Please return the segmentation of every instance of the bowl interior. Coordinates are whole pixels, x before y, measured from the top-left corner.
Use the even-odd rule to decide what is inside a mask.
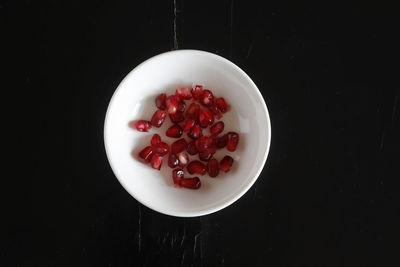
[[[111,166],[116,176],[125,189],[137,200],[152,209],[165,214],[184,217],[204,215],[218,210],[230,204],[243,195],[256,180],[264,165],[268,153],[270,140],[270,123],[265,103],[257,88],[247,75],[235,65],[222,57],[206,52],[191,50],[180,50],[162,54],[154,57],[141,64],[128,74],[118,87],[111,101],[107,112],[105,124],[105,143],[107,155]],[[153,133],[157,133],[169,144],[178,139],[169,138],[164,135],[165,131],[172,123],[167,119],[161,128],[153,128],[149,133],[141,133],[129,127],[129,122],[140,119],[145,119],[149,120],[156,109],[154,102],[155,97],[162,92],[172,95],[177,87],[191,86],[194,82],[211,89],[216,97],[224,97],[231,106],[231,111],[225,114],[221,119],[226,123],[224,132],[233,131],[239,132],[240,137],[239,146],[235,152],[230,152],[225,149],[219,150],[214,157],[220,161],[224,155],[231,155],[235,161],[230,172],[226,173],[221,172],[217,178],[211,178],[207,175],[199,177],[202,183],[200,190],[192,190],[174,187],[171,176],[171,170],[167,164],[168,156],[164,157],[163,164],[161,171],[157,171],[137,160],[137,155],[141,149],[148,145]],[[208,136],[207,129],[202,132]],[[187,173],[188,178],[194,176]],[[190,156],[191,160],[198,157]],[[185,133],[184,138],[189,141]]]

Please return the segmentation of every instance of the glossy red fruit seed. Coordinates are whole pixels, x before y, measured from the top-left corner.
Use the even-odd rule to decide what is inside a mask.
[[[215,104],[210,107],[209,108],[209,109],[216,118],[219,119],[222,117],[222,114],[219,110]]]
[[[167,111],[169,114],[173,114],[177,112],[178,106],[180,101],[179,97],[175,95],[172,95],[167,97],[165,102],[166,104]]]
[[[233,163],[233,158],[229,156],[225,156],[220,162],[220,170],[226,172],[228,172],[230,169]]]
[[[165,143],[165,142],[161,142],[157,144],[153,147],[153,151],[156,153],[161,155],[162,156],[168,153],[169,152],[169,148],[168,144]]]
[[[174,169],[172,172],[173,181],[175,185],[179,185],[182,178],[183,179],[184,177],[184,171],[181,169]]]
[[[235,151],[239,141],[239,135],[237,133],[233,132],[229,132],[227,135],[227,150],[232,152]]]
[[[199,100],[203,92],[203,86],[199,85],[194,85],[192,88],[191,92],[194,99]]]
[[[213,105],[214,97],[211,91],[209,90],[203,90],[203,92],[200,99],[200,103],[205,106],[208,107],[212,106]]]
[[[183,129],[184,132],[189,131],[195,124],[195,120],[190,118],[188,119],[184,122]]]
[[[196,189],[200,188],[201,184],[201,182],[199,178],[198,177],[195,177],[191,178],[185,178],[181,179],[179,185],[182,187],[190,189]]]
[[[177,165],[178,167],[179,161],[176,155],[175,154],[171,154],[170,152],[168,159],[168,166],[172,168],[175,168]]]
[[[213,158],[209,160],[207,164],[207,171],[210,177],[216,177],[219,173],[219,164],[217,159]]]
[[[194,174],[194,173],[198,174],[203,175],[206,173],[207,169],[206,170],[206,165],[200,161],[196,160],[192,161],[191,161],[187,167],[187,169],[190,174]]]
[[[220,121],[216,123],[210,127],[210,133],[214,135],[218,135],[220,133],[224,130],[224,122]]]
[[[208,148],[204,151],[203,152],[199,152],[199,159],[203,161],[209,161],[215,153],[216,152],[216,148],[214,147],[210,147]]]
[[[226,103],[225,99],[221,97],[222,98],[218,98],[214,100],[214,103],[216,107],[217,107],[220,112],[225,113],[230,109],[229,105]]]
[[[181,152],[177,154],[177,157],[179,161],[178,166],[182,168],[186,166],[187,165],[189,161],[189,157],[187,153],[185,152]]]
[[[150,146],[145,147],[140,153],[139,151],[139,160],[145,163],[149,163],[150,162],[153,155],[153,148]]]
[[[194,141],[193,141],[189,143],[187,147],[187,151],[190,155],[194,155],[198,153],[198,150],[197,149]]]
[[[151,119],[151,124],[155,127],[159,128],[163,123],[166,117],[166,112],[162,110],[157,110],[153,115]]]
[[[214,115],[209,110],[205,109],[200,109],[198,118],[199,122],[199,125],[204,128],[209,126],[210,125],[214,122]]]
[[[154,134],[152,138],[150,144],[151,142],[151,146],[154,146],[161,142],[161,138],[158,134]]]
[[[202,130],[200,126],[196,124],[189,130],[189,131],[187,135],[191,138],[193,139],[197,139],[202,136]]]
[[[212,138],[205,136],[199,137],[201,138],[196,139],[195,143],[196,147],[199,152],[203,152],[204,151],[212,145]]]
[[[183,113],[184,112],[186,108],[186,104],[182,101],[181,101],[178,103],[177,112]]]
[[[182,128],[178,125],[176,124],[174,125],[173,125],[169,128],[168,128],[166,132],[166,136],[174,138],[178,138],[181,137],[181,136],[183,132]]]
[[[160,170],[162,164],[162,160],[163,158],[159,153],[158,155],[157,153],[153,155],[151,159],[151,164],[150,162],[151,167],[155,169]]]
[[[183,114],[184,113],[178,112],[177,112],[173,114],[169,114],[169,116],[172,122],[174,123],[178,123],[184,120],[185,118]]]
[[[171,150],[170,150],[172,154],[176,154],[185,150],[186,150],[187,146],[187,144],[186,140],[182,138],[176,141],[171,144]]]
[[[225,135],[218,137],[216,144],[217,148],[222,148],[226,146],[227,145],[228,137],[226,133]]]
[[[177,95],[183,100],[190,100],[192,97],[191,90],[188,88],[180,88],[176,90],[176,95]]]
[[[135,128],[140,132],[148,132],[151,128],[152,127],[151,122],[144,120],[138,120],[135,124]]]
[[[199,105],[195,103],[191,103],[187,109],[186,114],[186,118],[188,119],[192,119],[196,120],[198,119],[198,115],[200,108],[200,106]]]
[[[166,108],[166,95],[167,94],[163,93],[159,95],[158,95],[155,100],[155,103],[158,109],[165,110]]]

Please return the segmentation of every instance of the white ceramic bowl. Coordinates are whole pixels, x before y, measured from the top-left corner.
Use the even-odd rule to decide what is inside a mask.
[[[178,50],[158,55],[147,60],[131,71],[118,86],[109,104],[105,120],[104,135],[106,152],[111,166],[120,183],[133,197],[146,206],[158,212],[174,216],[187,217],[205,215],[219,210],[229,205],[238,199],[251,187],[258,177],[266,161],[269,149],[271,136],[270,120],[266,105],[257,87],[244,71],[223,57],[207,52],[195,50]],[[222,119],[225,123],[225,132],[233,130],[239,133],[240,139],[236,152],[230,152],[225,149],[220,150],[213,156],[219,160],[225,155],[231,155],[235,160],[231,170],[227,173],[220,172],[217,178],[212,178],[207,175],[200,176],[202,187],[198,190],[193,190],[174,187],[171,176],[172,171],[167,164],[168,156],[164,158],[163,165],[160,172],[136,160],[138,152],[148,145],[153,134],[157,132],[169,144],[176,140],[165,136],[165,131],[171,124],[169,117],[161,128],[154,128],[149,132],[145,133],[134,130],[128,126],[131,121],[141,119],[149,120],[156,109],[154,102],[155,97],[162,92],[173,94],[178,87],[190,86],[194,83],[202,85],[206,88],[210,88],[216,97],[224,97],[231,106],[231,111],[225,114]],[[208,129],[203,132],[209,135]],[[188,178],[194,176],[187,173]],[[186,140],[191,140],[185,135]]]

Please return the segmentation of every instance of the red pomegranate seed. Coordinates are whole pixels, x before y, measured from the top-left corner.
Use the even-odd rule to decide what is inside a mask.
[[[175,154],[171,154],[170,152],[168,159],[168,166],[172,168],[175,168],[179,163],[179,161],[176,155]]]
[[[151,128],[152,127],[151,122],[144,120],[138,120],[135,124],[135,128],[140,132],[148,132]]]
[[[199,178],[198,177],[195,177],[191,178],[185,178],[181,179],[179,185],[182,187],[190,189],[196,189],[200,188],[201,184],[201,182]]]
[[[166,132],[166,136],[174,138],[178,138],[181,137],[181,136],[183,132],[182,128],[178,125],[176,124],[174,125],[173,125],[169,128],[168,128]]]
[[[214,124],[214,125],[210,127],[210,130],[211,134],[216,135],[217,135],[223,131],[224,129],[224,122],[220,121]]]
[[[188,88],[180,88],[176,90],[176,95],[177,95],[183,100],[190,100],[192,97],[191,90]]]
[[[197,139],[196,139],[195,143],[196,147],[199,152],[203,152],[204,151],[211,146],[213,141],[212,138],[206,136],[202,136]]]
[[[158,109],[165,110],[166,108],[166,102],[165,104],[166,99],[166,95],[167,94],[163,93],[159,95],[158,95],[155,100],[156,105]]]
[[[194,155],[198,153],[198,151],[195,144],[195,141],[193,141],[189,143],[187,147],[187,151],[190,155]]]
[[[191,119],[197,120],[198,119],[198,115],[200,108],[200,106],[199,105],[195,103],[191,103],[188,108],[186,112],[186,118]]]
[[[205,106],[208,107],[212,106],[213,105],[214,97],[211,91],[209,90],[203,90],[203,92],[200,99],[200,103]]]
[[[179,103],[180,101],[179,97],[175,95],[172,95],[167,97],[165,102],[166,104],[167,110],[169,114],[173,114],[177,112]]]
[[[178,103],[177,112],[183,113],[184,112],[186,108],[186,104],[182,101],[181,101]]]
[[[194,126],[195,122],[195,120],[194,119],[190,119],[190,118],[186,120],[182,128],[183,128],[183,131],[188,131]]]
[[[206,151],[199,152],[199,159],[203,161],[209,161],[215,153],[216,152],[216,148],[214,147],[210,147],[205,150]]]
[[[226,146],[227,144],[228,138],[227,134],[224,135],[218,138],[216,144],[217,148],[222,148]]]
[[[161,142],[161,138],[158,134],[154,134],[151,140],[151,146],[154,146]]]
[[[209,110],[205,109],[200,109],[199,114],[198,121],[199,119],[199,125],[204,128],[209,126],[210,125],[214,122],[214,115]]]
[[[185,152],[181,152],[177,154],[177,157],[179,161],[178,165],[183,168],[184,167],[188,164],[189,160],[189,157],[187,153]]]
[[[233,163],[233,158],[229,156],[225,156],[220,162],[220,170],[226,172],[228,172]]]
[[[177,112],[173,114],[169,114],[169,116],[172,122],[174,123],[178,123],[184,120],[185,119],[183,113],[179,112]]]
[[[187,144],[186,140],[182,138],[176,141],[171,144],[171,150],[170,150],[172,154],[176,154],[183,151],[187,148]]]
[[[163,158],[159,153],[158,155],[157,153],[153,155],[151,159],[151,164],[150,162],[151,167],[155,169],[160,170],[162,164],[162,160]]]
[[[167,145],[165,142],[161,142],[157,144],[153,147],[154,152],[161,155],[162,156],[168,153],[169,149],[168,143]]]
[[[155,127],[159,128],[163,123],[166,117],[166,112],[162,110],[157,110],[153,115],[151,119],[151,124]]]
[[[190,174],[194,174],[194,173],[198,174],[203,175],[206,173],[206,165],[201,162],[197,160],[193,160],[195,161],[191,161],[187,167],[187,169]]]
[[[230,109],[229,105],[226,103],[225,99],[221,97],[222,98],[216,98],[214,102],[216,107],[217,107],[220,112],[225,113]]]
[[[200,126],[196,124],[190,129],[190,130],[187,135],[191,138],[194,139],[196,139],[202,136],[202,130]]]
[[[218,161],[214,158],[213,158],[209,160],[207,164],[207,170],[210,177],[216,177],[219,173],[219,165]]]
[[[203,92],[203,86],[199,85],[194,85],[192,88],[191,92],[194,99],[199,100]]]
[[[215,104],[210,107],[209,108],[209,109],[216,118],[219,119],[222,117],[222,113],[219,110]]]
[[[237,133],[233,132],[229,132],[227,135],[227,150],[232,152],[235,151],[239,141],[239,135]]]
[[[181,169],[176,169],[172,171],[172,173],[173,181],[175,185],[179,185],[180,181],[184,178],[184,171]]]
[[[212,140],[212,146],[216,147],[217,139],[218,141],[218,136],[216,135],[211,135],[210,137]]]
[[[148,146],[144,148],[139,154],[139,160],[145,163],[149,163],[150,162],[153,155],[153,148],[150,146]]]

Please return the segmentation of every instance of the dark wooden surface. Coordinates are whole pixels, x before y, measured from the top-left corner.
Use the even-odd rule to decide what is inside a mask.
[[[12,106],[3,113],[11,122],[2,130],[12,135],[3,142],[13,147],[7,155],[11,174],[1,178],[6,183],[3,203],[0,266],[398,266],[399,236],[399,148],[399,19],[395,8],[378,4],[352,3],[286,4],[280,1],[197,1],[85,1],[0,1],[2,56],[2,89],[13,94],[1,101]],[[257,182],[242,198],[224,210],[208,216],[184,219],[162,215],[142,206],[125,191],[114,176],[107,161],[103,144],[103,122],[108,103],[117,85],[130,70],[149,57],[178,48],[202,49],[226,57],[246,71],[259,87],[268,105],[272,124],[272,143],[268,161]]]

